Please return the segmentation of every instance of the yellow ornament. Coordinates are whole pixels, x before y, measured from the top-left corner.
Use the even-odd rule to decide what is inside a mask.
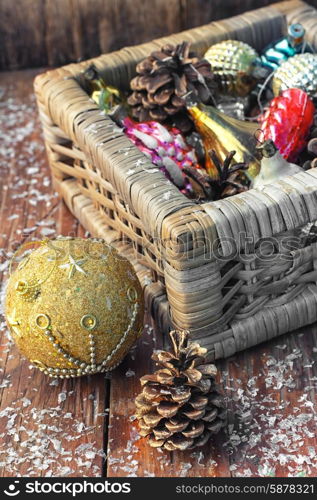
[[[258,129],[258,124],[249,122],[245,122],[228,116],[211,106],[205,106],[201,105],[202,110],[195,106],[188,106],[188,112],[194,123],[196,129],[201,135],[206,154],[206,169],[209,175],[214,179],[218,177],[218,172],[208,153],[213,149],[223,162],[230,151],[235,151],[235,161],[248,164],[249,168],[246,172],[249,178],[253,178],[259,173],[260,167],[260,163],[257,157],[257,144],[256,133]]]
[[[221,91],[233,95],[244,96],[248,95],[250,91],[255,86],[256,81],[252,74],[255,63],[258,57],[257,52],[250,46],[243,42],[235,40],[225,40],[211,46],[207,51],[204,56],[211,65],[212,70],[220,86]]]
[[[22,353],[37,367],[49,376],[67,378],[112,370],[118,365],[142,332],[144,306],[141,286],[131,264],[111,247],[101,240],[73,238],[65,238],[42,242],[39,247],[22,260],[9,279],[6,300],[6,318],[13,337]]]

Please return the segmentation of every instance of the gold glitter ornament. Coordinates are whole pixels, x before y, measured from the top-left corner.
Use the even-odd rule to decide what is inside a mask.
[[[246,96],[255,85],[256,81],[252,74],[255,62],[258,56],[257,52],[250,46],[243,42],[235,40],[225,40],[210,47],[205,54],[204,57],[211,65],[215,78],[219,85],[221,91],[228,94],[240,96]]]
[[[206,155],[205,167],[210,177],[214,179],[218,178],[219,173],[209,155],[209,151],[214,150],[223,162],[230,151],[235,151],[235,161],[239,163],[245,163],[249,165],[247,172],[248,177],[253,178],[259,173],[260,167],[260,163],[256,156],[256,148],[257,142],[255,135],[258,128],[258,124],[239,120],[228,116],[211,106],[207,106],[201,105],[202,110],[196,106],[189,105],[187,109],[189,114],[193,121],[196,129],[201,136]]]
[[[283,62],[277,70],[275,70],[272,84],[274,95],[277,96],[284,90],[292,88],[298,88],[306,92],[309,96],[313,97],[317,91],[317,54],[303,53],[294,56]]]
[[[142,290],[132,266],[129,262],[101,240],[73,238],[61,238],[41,243],[12,273],[8,283],[5,310],[7,322],[13,337],[22,353],[37,367],[49,376],[67,378],[112,370],[118,365],[141,333],[142,329],[144,308]]]

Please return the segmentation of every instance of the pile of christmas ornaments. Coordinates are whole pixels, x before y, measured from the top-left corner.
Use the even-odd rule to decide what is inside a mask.
[[[131,91],[128,95],[104,82],[94,67],[89,67],[84,74],[93,99],[115,122],[120,124],[128,138],[187,196],[195,200],[216,200],[240,193],[254,187],[258,189],[283,177],[317,165],[317,129],[314,125],[315,113],[314,101],[317,90],[317,57],[305,40],[302,25],[291,25],[287,37],[274,43],[260,54],[243,42],[228,40],[212,45],[201,60],[192,53],[188,42],[175,46],[167,45],[151,54],[137,65],[135,77],[131,80]],[[102,241],[62,238],[56,241],[40,241],[39,248],[20,259],[7,285],[6,316],[11,332],[22,352],[46,375],[67,378],[111,370],[117,365],[140,334],[144,308],[141,288],[132,266]]]
[[[90,89],[91,96],[106,113],[121,126],[128,137],[185,195],[197,201],[209,201],[223,198],[276,181],[286,175],[290,175],[316,166],[317,144],[315,122],[316,118],[314,100],[317,94],[317,56],[305,39],[305,32],[301,24],[292,24],[288,29],[288,36],[274,42],[259,55],[249,44],[235,40],[226,40],[209,47],[202,60],[190,51],[190,43],[184,42],[176,46],[166,45],[153,52],[136,66],[136,75],[130,82],[131,93],[127,94],[107,84],[92,65],[83,73]]]

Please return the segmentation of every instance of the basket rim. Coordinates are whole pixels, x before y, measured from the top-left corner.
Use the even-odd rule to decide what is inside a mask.
[[[183,195],[173,183],[167,180],[163,173],[127,138],[126,138],[132,151],[151,169],[156,171],[153,178],[163,185],[168,185],[168,190],[178,203],[177,208],[162,213],[160,222],[151,227],[151,224],[147,224],[151,229],[150,234],[161,237],[165,242],[164,235],[168,236],[168,241],[175,241],[175,249],[184,238],[194,233],[186,220],[190,208],[192,220],[198,223],[204,233],[214,233],[215,221],[211,215],[209,209],[221,212],[229,208],[235,202],[229,201],[243,199],[243,195],[239,194],[225,200],[197,203]],[[46,108],[50,111],[51,116],[56,117],[54,107],[56,107],[56,94],[61,94],[65,88],[68,92],[72,87],[78,98],[86,101],[77,117],[95,113],[98,118],[98,122],[104,122],[109,125],[110,118],[105,115],[101,119],[99,107],[89,97],[80,83],[83,71],[92,63],[105,63],[107,56],[113,57],[120,54],[125,54],[129,48],[124,48],[109,54],[99,56],[80,63],[72,64],[40,74],[35,78],[34,87],[39,100],[44,99]],[[255,12],[270,13],[281,20],[286,19],[279,9],[284,11],[288,8],[292,10],[305,7],[312,8],[300,0],[292,0],[250,11],[244,15],[248,16]],[[76,138],[76,126],[72,123],[68,130],[64,121],[63,126],[55,120],[60,127],[72,140]],[[203,28],[217,25],[226,30],[226,24],[240,15],[233,18],[207,24]],[[177,34],[188,38],[198,28],[194,28]],[[280,183],[281,192],[284,196],[287,191],[287,178],[285,178],[286,186]],[[308,171],[297,175],[307,176],[307,185],[311,180],[311,175]],[[186,219],[183,224],[175,221],[175,214]],[[165,37],[152,41],[161,44],[171,37]],[[150,44],[143,44],[131,47],[133,48],[145,47]],[[148,220],[152,218],[157,214],[150,212]],[[138,176],[144,172],[143,168],[136,172]],[[252,189],[247,192],[252,196],[254,190]],[[176,250],[175,259],[179,258],[179,254]],[[223,39],[228,38],[225,31]],[[59,85],[58,93],[55,84]],[[121,136],[127,137],[122,131]],[[106,154],[107,143],[104,148]],[[111,121],[113,128],[116,125]],[[309,221],[308,217],[304,223]]]

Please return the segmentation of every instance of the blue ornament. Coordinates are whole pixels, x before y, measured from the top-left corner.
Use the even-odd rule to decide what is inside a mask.
[[[312,52],[310,45],[304,40],[305,30],[303,26],[299,23],[294,23],[289,26],[288,31],[288,35],[271,44],[265,48],[258,62],[259,65],[272,71],[279,67],[282,63],[291,57],[302,52]]]

